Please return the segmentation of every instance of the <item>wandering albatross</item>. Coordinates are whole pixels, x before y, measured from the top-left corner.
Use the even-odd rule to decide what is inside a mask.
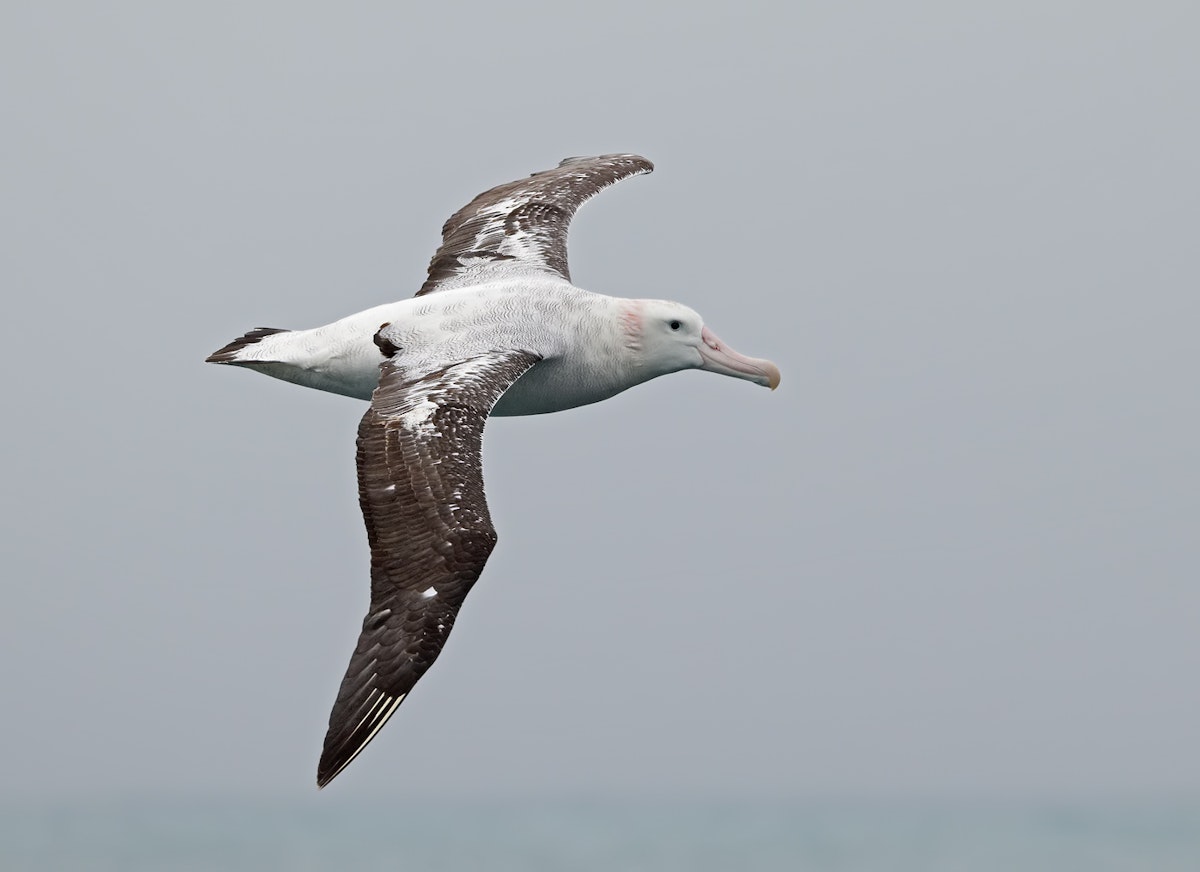
[[[528,415],[554,412],[596,402],[660,375],[695,368],[740,378],[775,389],[781,376],[773,362],[741,356],[716,337],[694,310],[674,302],[617,298],[588,292],[572,285],[567,264],[567,229],[577,209],[600,190],[629,176],[652,172],[653,164],[638,155],[618,154],[564,159],[558,167],[485,191],[449,218],[424,283],[414,297],[363,311],[320,328],[292,331],[258,327],[207,357],[208,362],[246,367],[299,385],[371,400],[358,429],[357,460],[360,502],[371,552],[371,604],[335,702],[318,767],[318,785],[323,788],[347,766],[376,735],[442,651],[465,597],[479,576],[497,540],[485,499],[481,466],[481,437],[488,415]]]

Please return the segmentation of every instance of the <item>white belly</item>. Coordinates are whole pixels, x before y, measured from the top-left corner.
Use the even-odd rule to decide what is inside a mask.
[[[546,361],[535,365],[503,394],[492,411],[493,416],[519,416],[551,413],[603,401],[633,385],[627,379],[619,383],[614,379],[606,379],[594,371],[586,371],[570,359]]]

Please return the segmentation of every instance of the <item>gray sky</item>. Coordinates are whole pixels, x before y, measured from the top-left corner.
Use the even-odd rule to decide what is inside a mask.
[[[367,604],[367,550],[356,503],[353,439],[363,404],[202,363],[205,355],[253,326],[309,327],[416,291],[445,217],[480,191],[578,154],[636,150],[659,166],[589,202],[572,227],[572,273],[581,286],[610,294],[681,299],[740,352],[775,359],[785,376],[779,392],[694,372],[658,380],[608,402],[557,416],[493,421],[486,439],[488,490],[501,542],[439,662],[372,745],[327,794],[703,793],[1028,796],[1196,794],[1200,789],[1198,290],[1200,15],[1192,3],[796,4],[480,4],[472,13],[441,4],[8,4],[0,12],[0,271],[6,296],[5,563],[0,662],[5,791],[12,796],[158,792],[310,795],[325,722]]]

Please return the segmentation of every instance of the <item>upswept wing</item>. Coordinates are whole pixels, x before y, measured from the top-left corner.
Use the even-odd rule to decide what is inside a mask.
[[[483,282],[493,276],[509,272],[529,271],[554,274],[568,281],[567,238],[570,221],[581,205],[604,188],[627,177],[653,171],[653,163],[642,157],[628,153],[564,159],[557,167],[485,191],[449,218],[443,228],[443,242],[430,263],[427,279],[416,295]]]
[[[497,540],[484,495],[481,465],[481,436],[488,414],[503,392],[541,358],[524,351],[501,351],[467,360],[412,381],[391,360],[383,363],[381,381],[359,426],[357,458],[360,500],[371,550],[371,602],[360,637],[334,704],[318,770],[318,785],[324,787],[368,745],[441,651],[465,597],[480,574]]]

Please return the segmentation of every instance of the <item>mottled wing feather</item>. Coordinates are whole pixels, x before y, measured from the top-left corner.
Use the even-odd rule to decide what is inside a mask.
[[[522,270],[553,273],[568,281],[567,238],[570,221],[581,205],[604,188],[627,177],[653,171],[653,165],[643,157],[627,154],[566,158],[555,168],[487,190],[453,215],[443,226],[443,241],[429,265],[428,278],[416,295],[487,281],[489,277]]]
[[[326,785],[368,744],[441,652],[464,599],[481,572],[497,540],[485,499],[480,457],[482,431],[489,412],[504,391],[541,358],[528,352],[508,351],[472,358],[412,382],[390,361],[383,365],[380,383],[359,428],[357,456],[360,500],[371,551],[371,605],[333,708],[318,771],[318,786]]]

